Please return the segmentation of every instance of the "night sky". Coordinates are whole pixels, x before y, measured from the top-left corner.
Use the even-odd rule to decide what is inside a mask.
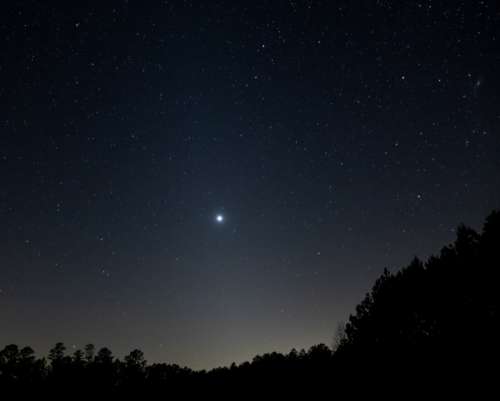
[[[395,271],[416,256],[425,258],[453,240],[455,227],[462,222],[478,229],[487,213],[500,206],[500,7],[496,1],[145,1],[80,2],[7,1],[0,6],[0,227],[0,347],[10,343],[32,346],[42,356],[59,340],[71,349],[90,343],[111,348],[118,357],[134,348],[141,348],[149,362],[165,361],[197,368],[208,368],[251,359],[255,354],[310,346],[321,342],[331,344],[338,322],[345,321],[385,267]]]

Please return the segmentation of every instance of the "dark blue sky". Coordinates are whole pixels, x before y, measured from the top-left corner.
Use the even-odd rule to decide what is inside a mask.
[[[43,355],[56,340],[78,348],[89,342],[109,347],[119,355],[139,346],[149,361],[165,361],[205,368],[246,360],[258,353],[307,347],[319,342],[331,343],[338,322],[345,320],[385,266],[396,270],[416,256],[426,257],[454,238],[454,229],[460,221],[477,228],[489,211],[500,206],[500,10],[495,1],[423,1],[419,2],[295,1],[158,1],[57,2],[13,1],[0,5],[1,76],[0,159],[0,343],[29,344]],[[219,212],[225,219],[221,225],[215,219]]]

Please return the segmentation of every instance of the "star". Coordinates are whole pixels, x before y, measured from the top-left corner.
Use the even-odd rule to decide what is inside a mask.
[[[220,224],[224,222],[224,216],[221,214],[217,214],[215,218],[216,222]]]

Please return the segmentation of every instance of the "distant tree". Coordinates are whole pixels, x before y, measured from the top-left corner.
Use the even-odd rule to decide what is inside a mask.
[[[346,340],[345,327],[345,322],[341,321],[337,323],[337,325],[333,340],[332,346],[332,350],[335,352]]]
[[[53,368],[59,364],[61,364],[64,358],[66,349],[65,345],[61,342],[57,342],[54,346],[49,352],[49,359],[51,362],[52,368]]]
[[[84,354],[84,353],[82,350],[78,349],[73,353],[73,363],[77,365],[83,365],[85,361]]]
[[[94,359],[93,366],[93,377],[95,384],[103,394],[108,394],[115,389],[118,376],[120,372],[118,368],[119,364],[115,364],[113,355],[110,349],[103,347],[97,353]]]
[[[21,349],[19,355],[19,360],[18,365],[19,369],[18,372],[22,383],[28,384],[31,386],[36,385],[40,385],[45,377],[45,360],[41,359],[37,360],[34,351],[31,347],[27,346]]]
[[[321,343],[316,345],[311,346],[308,352],[308,358],[313,360],[316,361],[323,361],[328,360],[331,356],[332,353],[330,349],[325,344]]]
[[[20,349],[16,344],[12,344],[5,347],[0,353],[0,394],[5,397],[9,395],[15,398],[19,398],[30,395],[40,388],[46,376],[45,359],[37,359],[32,348],[27,346]]]
[[[86,380],[86,373],[87,363],[84,356],[84,352],[80,349],[74,350],[71,360],[71,370],[72,380],[75,386],[79,386],[80,384],[84,384]]]
[[[144,370],[146,363],[143,352],[141,350],[135,349],[125,356],[124,360],[127,367],[133,368],[141,371]]]
[[[289,353],[288,352],[287,359],[290,361],[297,361],[299,357],[297,350],[294,348],[293,347]]]
[[[11,385],[18,380],[18,364],[20,357],[19,347],[15,344],[11,344],[4,347],[4,348],[0,353],[0,383],[3,383],[3,385]]]
[[[121,374],[122,386],[128,391],[141,391],[146,379],[145,374],[146,361],[145,361],[143,352],[137,349],[135,349],[125,356],[124,361],[121,368]]]
[[[20,350],[19,355],[20,360],[25,363],[33,363],[35,359],[35,354],[34,350],[30,347],[29,346],[25,346]]]
[[[95,354],[95,346],[92,344],[88,344],[84,346],[85,359],[87,362],[88,363],[93,362]]]
[[[104,347],[100,349],[95,357],[95,361],[97,364],[104,365],[111,365],[113,361],[114,358],[112,352],[109,348]]]
[[[5,346],[3,350],[1,351],[0,352],[0,361],[4,362],[5,363],[15,364],[18,360],[20,356],[19,348],[16,344],[12,344]]]

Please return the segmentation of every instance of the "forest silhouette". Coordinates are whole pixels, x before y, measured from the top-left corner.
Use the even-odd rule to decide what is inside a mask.
[[[395,381],[422,385],[443,382],[447,376],[454,377],[456,387],[461,385],[460,378],[470,380],[475,375],[488,384],[494,371],[488,367],[498,363],[500,330],[498,281],[500,264],[500,211],[494,211],[486,218],[481,234],[463,225],[457,228],[455,241],[424,262],[415,258],[409,265],[394,273],[386,269],[344,325],[339,326],[332,347],[321,344],[312,346],[309,350],[291,350],[287,355],[275,352],[253,357],[253,361],[207,371],[197,371],[174,364],[159,363],[147,364],[142,351],[135,349],[122,359],[115,358],[109,348],[96,349],[91,343],[69,355],[63,343],[57,343],[50,351],[48,357],[38,358],[30,346],[6,345],[0,353],[0,394],[31,395],[47,394],[66,395],[70,398],[93,395],[106,396],[125,396],[151,394],[205,395],[215,392],[236,398],[270,389],[281,395],[314,390],[333,392],[332,386],[356,389],[368,384],[382,386]]]

